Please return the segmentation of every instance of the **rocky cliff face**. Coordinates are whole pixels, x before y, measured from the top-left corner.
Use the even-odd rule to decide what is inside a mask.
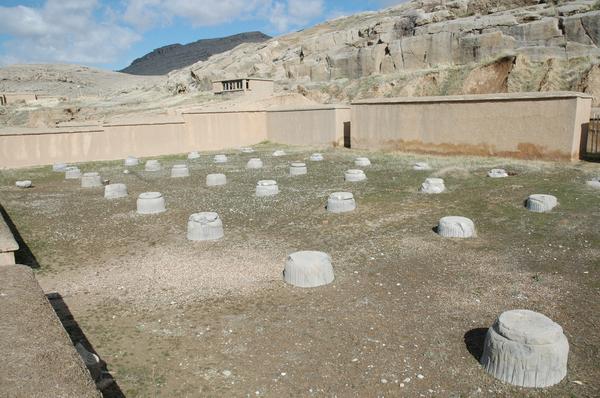
[[[168,45],[157,49],[133,61],[131,65],[119,72],[127,73],[137,75],[163,75],[174,70],[182,68],[207,59],[212,55],[224,52],[244,43],[261,43],[271,38],[261,32],[247,32],[221,38],[199,40],[195,42],[183,45],[179,44]]]
[[[364,13],[336,19],[303,31],[272,39],[262,44],[245,44],[170,74],[168,80],[169,90],[178,92],[210,90],[210,80],[243,76],[255,76],[275,79],[280,90],[296,91],[321,102],[348,101],[357,98],[380,96],[439,95],[519,91],[584,90],[600,97],[600,66],[600,2],[593,0],[542,2],[535,0],[492,1],[488,0],[418,0],[378,12]]]

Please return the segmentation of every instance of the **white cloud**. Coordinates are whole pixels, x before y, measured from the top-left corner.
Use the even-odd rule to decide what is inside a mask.
[[[314,18],[321,16],[324,13],[323,0],[288,0],[287,3],[277,1],[273,3],[269,19],[271,23],[279,32],[286,32],[290,27],[295,26],[304,25]]]
[[[0,34],[7,34],[10,38],[3,43],[3,52],[0,56],[0,64],[35,62],[44,63],[67,63],[100,64],[113,62],[135,42],[142,38],[132,29],[116,24],[113,17],[99,23],[93,14],[104,9],[96,0],[47,0],[45,4],[38,8],[21,6],[11,7],[0,7]]]

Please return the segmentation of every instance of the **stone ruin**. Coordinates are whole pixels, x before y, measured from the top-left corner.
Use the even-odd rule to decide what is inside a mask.
[[[15,182],[16,187],[21,188],[31,188],[32,186],[32,181],[30,180],[20,180]]]
[[[228,160],[227,156],[223,154],[218,154],[213,157],[214,163],[226,163]]]
[[[56,172],[65,172],[68,165],[64,163],[57,163],[52,166],[53,171]]]
[[[260,180],[257,184],[255,193],[257,197],[260,197],[276,195],[280,192],[276,181],[272,180]]]
[[[200,155],[198,151],[193,151],[189,153],[187,157],[189,161],[190,160],[195,160],[200,158]]]
[[[420,171],[431,170],[431,168],[427,162],[416,162],[413,166],[413,170]]]
[[[217,240],[224,236],[223,225],[221,220],[216,212],[201,212],[199,213],[194,213],[189,217],[187,227],[187,239],[194,241]]]
[[[327,202],[327,211],[335,213],[349,212],[355,210],[356,206],[355,200],[352,193],[348,192],[335,192],[330,194]]]
[[[360,167],[366,167],[371,165],[369,158],[365,157],[357,157],[354,162],[355,166]]]
[[[299,251],[289,255],[287,259],[283,273],[284,282],[299,287],[307,288],[320,286],[328,284],[334,280],[334,274],[330,256],[324,252],[314,251]]]
[[[548,212],[558,205],[558,201],[556,197],[551,195],[543,194],[533,194],[528,197],[526,204],[527,209],[531,211],[540,213],[544,212]]]
[[[290,166],[290,176],[296,176],[303,175],[307,174],[307,167],[305,163],[301,162],[292,162]]]
[[[125,160],[124,158],[124,166],[130,167],[137,166],[139,163],[139,159],[136,157],[132,156],[128,156]]]
[[[440,218],[437,228],[437,232],[440,236],[444,237],[453,238],[470,238],[475,236],[475,227],[473,221],[465,217],[457,216],[448,216]]]
[[[487,173],[488,177],[495,178],[502,178],[507,177],[509,176],[505,169],[492,169]]]
[[[115,199],[119,198],[126,197],[128,196],[128,192],[127,187],[125,184],[121,183],[115,183],[113,184],[109,184],[105,186],[104,194],[104,198],[109,199]]]
[[[320,153],[314,153],[309,156],[310,161],[323,161],[324,159],[323,155]]]
[[[163,168],[158,160],[147,160],[145,164],[145,171],[150,172],[154,172],[159,171]]]
[[[217,186],[226,185],[227,181],[226,176],[225,174],[215,173],[217,174],[208,174],[206,178],[206,185],[209,186]]]
[[[365,180],[367,178],[364,172],[364,171],[357,169],[350,169],[346,171],[344,175],[345,181],[352,182],[357,182]]]
[[[164,198],[161,193],[157,192],[144,192],[139,195],[137,201],[137,214],[157,214],[166,211],[165,202]]]
[[[256,151],[253,148],[249,147],[244,147],[240,148],[240,150],[242,153],[252,153]]]
[[[102,186],[102,180],[98,172],[88,172],[84,173],[81,177],[81,187],[85,188],[89,188],[98,187]]]
[[[171,176],[172,178],[176,178],[189,177],[190,173],[187,165],[185,164],[177,164],[172,167],[171,172]]]
[[[438,194],[444,192],[446,188],[445,187],[444,180],[441,178],[427,178],[422,184],[420,188],[420,192],[431,194]]]
[[[484,344],[483,352],[480,362],[486,371],[498,379],[511,384],[522,387],[547,387],[558,383],[566,376],[569,347],[567,339],[563,333],[562,327],[543,314],[528,310],[519,309],[503,312],[488,330]]]
[[[81,172],[79,168],[75,166],[67,166],[65,169],[65,179],[77,179],[81,178]]]
[[[282,150],[277,150],[273,152],[272,156],[274,157],[278,157],[285,156],[286,154],[286,152]]]
[[[590,180],[586,181],[586,185],[591,186],[589,187],[600,189],[600,177],[595,177]]]
[[[246,169],[259,169],[263,167],[263,163],[261,159],[257,158],[252,158],[247,162],[246,167]]]

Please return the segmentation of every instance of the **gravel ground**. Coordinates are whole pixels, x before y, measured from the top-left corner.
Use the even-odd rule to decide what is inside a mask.
[[[585,180],[600,174],[600,165],[587,163],[570,164],[469,157],[450,158],[335,149],[323,150],[325,162],[308,162],[309,175],[290,178],[287,167],[292,160],[307,159],[314,148],[285,148],[287,157],[271,158],[275,145],[262,144],[254,155],[229,151],[230,163],[214,166],[211,153],[189,163],[184,156],[162,157],[163,172],[146,173],[141,165],[124,174],[121,162],[80,164],[83,171],[99,171],[104,178],[128,184],[129,197],[108,202],[102,196],[102,189],[85,189],[46,168],[2,171],[0,183],[0,199],[35,258],[37,278],[46,292],[59,291],[95,351],[105,360],[119,387],[128,396],[591,396],[600,395],[598,358],[600,346],[599,321],[600,191],[585,186]],[[568,377],[554,388],[539,390],[513,388],[488,377],[476,361],[484,331],[503,310],[523,307],[542,312],[562,325],[571,345]],[[336,279],[331,285],[314,289],[293,288],[282,283],[281,274],[287,253],[298,250],[324,250],[332,256]],[[190,242],[185,239],[187,217],[197,211],[218,211],[225,226],[225,238],[215,242]],[[473,219],[479,236],[468,240],[442,239],[433,232],[440,216],[461,215]],[[168,210],[160,215],[142,216],[135,213],[136,196],[145,191],[162,191]],[[345,214],[328,214],[324,208],[329,193],[342,190],[354,192],[358,210]],[[549,193],[558,196],[560,205],[550,214],[528,213],[522,203],[530,193]],[[367,154],[374,164],[366,169],[368,181],[354,184],[343,182],[343,170],[354,168],[353,157]],[[444,177],[448,191],[437,196],[417,193],[420,183],[429,176]],[[281,193],[274,198],[255,198],[252,192],[259,179],[277,179]],[[169,166],[184,162],[190,165],[190,178],[170,179]],[[227,186],[206,188],[206,173],[227,173]],[[492,167],[503,167],[516,174],[506,179],[488,179],[485,172]],[[265,163],[263,170],[245,171],[246,160],[259,155]],[[20,190],[13,186],[16,179],[32,179],[35,188]],[[430,171],[412,171],[412,163],[425,160],[433,167]]]

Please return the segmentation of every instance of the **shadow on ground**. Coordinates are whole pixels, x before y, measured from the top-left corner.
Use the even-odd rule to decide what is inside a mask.
[[[19,245],[19,249],[15,253],[15,260],[16,264],[21,264],[26,265],[32,268],[41,268],[35,256],[31,251],[26,243],[23,239],[12,220],[6,211],[4,207],[0,204],[0,214],[4,219],[18,245]]]
[[[73,316],[69,308],[59,293],[48,293],[47,297],[57,315],[68,334],[73,344],[81,343],[87,350],[95,354],[100,358]],[[117,383],[107,369],[107,365],[101,358],[102,368],[102,378],[96,383],[104,398],[126,398]]]
[[[464,341],[467,349],[472,356],[479,362],[483,352],[484,343],[488,328],[476,328],[472,329],[465,333],[464,337]]]

